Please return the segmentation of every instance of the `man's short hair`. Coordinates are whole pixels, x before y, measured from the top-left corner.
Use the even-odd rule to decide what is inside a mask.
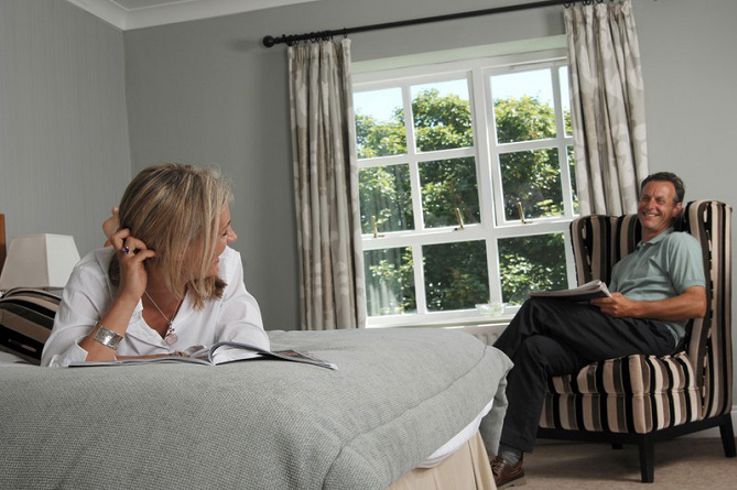
[[[641,184],[640,191],[642,191],[647,184],[652,181],[664,181],[671,182],[674,186],[676,194],[675,199],[675,204],[683,202],[685,194],[685,187],[681,178],[675,174],[670,172],[657,172],[646,177]]]

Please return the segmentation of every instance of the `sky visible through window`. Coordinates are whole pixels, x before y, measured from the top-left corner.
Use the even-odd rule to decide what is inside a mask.
[[[545,69],[499,75],[492,76],[492,95],[494,99],[518,98],[524,95],[538,98],[539,101],[553,106],[553,96],[550,70]],[[401,88],[394,88],[354,93],[354,110],[356,114],[370,115],[379,123],[392,121],[394,111],[402,106],[401,97]],[[411,88],[411,93],[413,100],[421,90],[435,88],[441,97],[450,94],[455,94],[464,99],[468,99],[468,87],[466,79],[417,85]],[[568,109],[568,94],[567,71],[564,66],[560,68],[560,80],[564,110]]]

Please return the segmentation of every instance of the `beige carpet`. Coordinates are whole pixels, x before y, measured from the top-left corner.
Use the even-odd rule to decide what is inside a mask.
[[[643,490],[656,489],[737,489],[737,458],[725,458],[720,438],[703,438],[684,437],[655,444],[655,481],[652,485],[640,483],[639,454],[636,446],[625,445],[622,450],[613,450],[609,445],[540,440],[534,453],[525,455],[526,490],[559,488],[572,489],[638,489]]]

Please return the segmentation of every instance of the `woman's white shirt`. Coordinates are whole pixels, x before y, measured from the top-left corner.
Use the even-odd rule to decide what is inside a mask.
[[[140,300],[133,313],[123,340],[118,345],[117,354],[127,356],[167,353],[176,350],[183,350],[193,345],[210,345],[219,341],[232,341],[250,344],[268,350],[270,346],[269,339],[263,328],[259,306],[254,297],[246,290],[243,279],[243,269],[240,254],[227,246],[219,258],[219,275],[227,284],[221,298],[206,301],[202,310],[195,310],[187,294],[172,324],[177,338],[173,344],[167,344],[160,335],[147,324],[142,316],[143,308]],[[79,342],[88,335],[109,308],[117,291],[108,278],[108,269],[115,252],[111,247],[90,252],[76,265],[64,290],[52,332],[44,347],[41,365],[46,366],[66,366],[73,362],[80,362],[86,360],[87,352],[79,346]],[[221,362],[244,356],[235,351],[218,349],[215,360]]]

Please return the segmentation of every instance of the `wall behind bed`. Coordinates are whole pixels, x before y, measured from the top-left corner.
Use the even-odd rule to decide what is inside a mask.
[[[235,184],[234,222],[241,237],[236,247],[245,254],[247,283],[261,303],[267,328],[293,328],[297,323],[297,266],[284,46],[262,49],[258,40],[265,34],[291,33],[433,15],[513,3],[509,1],[459,0],[451,5],[443,0],[325,0],[211,19],[123,32],[63,0],[3,0],[0,4],[0,210],[7,215],[8,238],[27,233],[52,232],[74,234],[82,254],[100,244],[99,223],[132,174],[148,164],[165,159],[219,163]],[[737,32],[729,25],[737,15],[737,2],[726,0],[656,2],[635,0],[645,79],[651,170],[672,169],[686,177],[690,198],[717,198],[736,205],[732,184],[737,177],[732,147],[737,138],[737,127],[730,121],[737,110],[737,93],[730,87],[737,74],[731,46],[737,45]],[[355,62],[420,53],[559,35],[564,32],[559,7],[353,35],[353,55]]]
[[[0,212],[5,213],[8,241],[17,235],[48,232],[74,235],[80,254],[102,245],[100,223],[118,197],[122,187],[130,178],[131,166],[125,102],[123,36],[118,29],[65,1],[53,0],[1,0],[0,5]]]
[[[267,34],[295,33],[391,21],[525,2],[477,0],[373,0],[324,0],[292,6],[128,32],[124,34],[133,171],[162,158],[219,162],[233,179],[237,192],[233,218],[240,236],[238,247],[245,255],[247,284],[262,306],[266,328],[294,328],[298,315],[296,246],[284,46],[268,49],[259,46],[259,39]],[[651,171],[672,170],[683,176],[688,186],[688,199],[717,198],[737,207],[735,151],[737,127],[732,120],[737,111],[737,92],[732,87],[737,77],[737,65],[732,50],[737,44],[737,32],[732,25],[737,16],[737,3],[732,0],[675,0],[663,1],[634,0],[646,88],[649,154]],[[420,53],[559,35],[564,33],[560,7],[352,35],[355,62]]]
[[[298,321],[296,242],[290,138],[286,55],[284,45],[267,50],[259,45],[263,35],[307,31],[483,8],[488,8],[488,0],[459,0],[451,4],[445,0],[375,0],[370,2],[354,0],[322,0],[292,6],[125,32],[126,71],[132,156],[134,172],[155,161],[171,158],[194,162],[217,162],[233,180],[236,195],[232,215],[239,239],[235,247],[243,253],[247,286],[261,303],[266,329],[294,329]],[[537,11],[494,19],[485,18],[352,36],[354,61],[419,52],[562,34],[562,25],[554,11]]]
[[[163,158],[220,163],[237,188],[233,219],[240,236],[237,248],[245,254],[247,285],[261,303],[267,328],[292,328],[297,322],[297,262],[290,146],[285,46],[266,49],[258,45],[261,36],[339,28],[505,5],[514,1],[460,0],[450,3],[444,0],[324,0],[273,9],[125,32],[124,39],[133,171]],[[650,0],[634,0],[645,76],[651,170],[673,169],[684,176],[689,186],[688,198],[718,198],[737,205],[731,184],[736,176],[732,146],[737,136],[729,118],[737,112],[736,92],[727,86],[736,76],[732,46],[737,45],[737,35],[729,23],[737,17],[737,2],[726,0],[654,2]],[[560,7],[352,35],[354,62],[435,51],[560,35],[564,33]]]

